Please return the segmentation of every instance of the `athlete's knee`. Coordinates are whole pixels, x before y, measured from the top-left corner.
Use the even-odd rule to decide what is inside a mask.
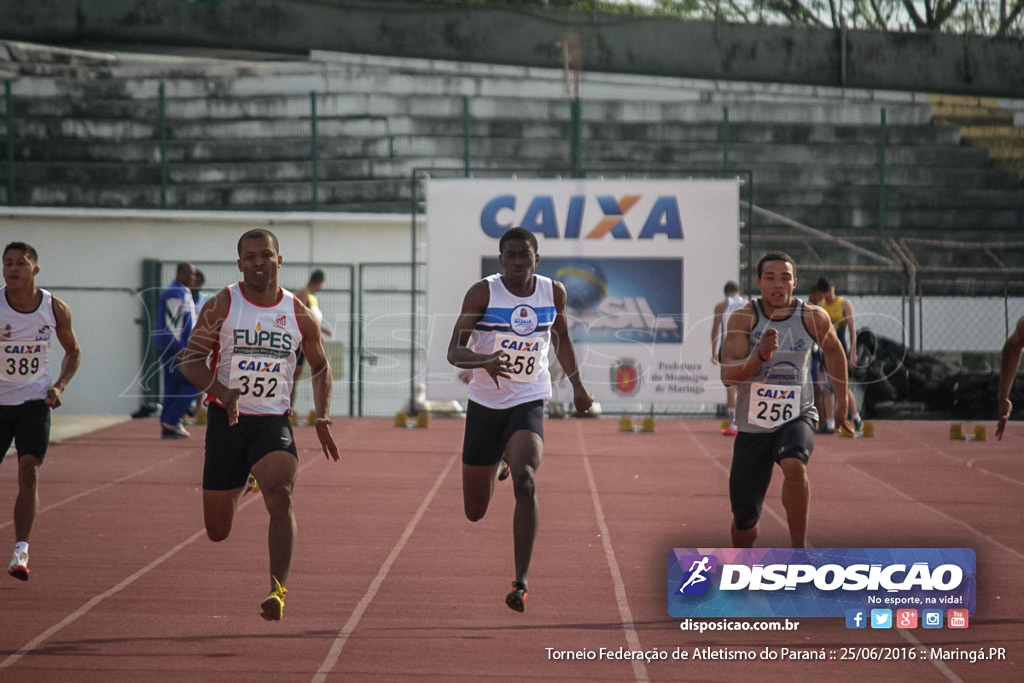
[[[465,506],[465,514],[467,519],[471,522],[478,522],[486,516],[487,507],[471,506],[468,502]]]
[[[513,472],[512,476],[515,496],[517,500],[526,499],[532,499],[536,496],[535,469],[530,466],[522,467],[518,472]]]
[[[805,457],[802,452],[779,460],[779,465],[787,481],[801,481],[805,479],[807,475],[807,468],[804,459]]]
[[[760,517],[759,512],[751,511],[744,512],[734,511],[733,520],[733,528],[739,532],[744,532],[754,528],[758,525]]]
[[[271,516],[291,514],[293,505],[292,497],[293,491],[293,486],[292,482],[283,482],[264,490],[261,483],[261,491],[263,492],[265,505]]]
[[[231,529],[231,524],[226,525],[218,523],[214,525],[207,521],[206,528],[207,537],[214,542],[220,542],[225,540],[229,537]]]
[[[738,502],[734,501],[731,507],[733,518],[733,527],[736,531],[743,532],[756,527],[759,522],[762,511],[762,507],[760,503],[755,501],[743,502]]]

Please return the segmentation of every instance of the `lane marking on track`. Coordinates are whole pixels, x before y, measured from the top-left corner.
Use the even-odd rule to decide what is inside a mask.
[[[27,643],[0,663],[0,669],[8,668],[26,655],[31,653],[55,634],[75,622],[105,600],[117,594],[164,563],[183,549],[206,535],[205,527],[145,566],[104,592],[93,597],[77,609]],[[95,492],[144,473],[156,467],[164,466],[174,459],[149,467],[115,481],[68,498],[47,508],[51,509],[93,492]],[[254,495],[240,501],[238,508],[240,510],[262,498]],[[305,469],[317,461],[312,459],[308,464],[302,467],[299,471]]]
[[[612,577],[615,595],[621,622],[627,644],[630,650],[639,652],[642,648],[628,601],[624,581],[612,546],[610,532],[607,525],[591,464],[585,446],[581,427],[577,424],[577,432],[583,466],[586,474],[607,563]],[[639,683],[646,683],[649,679],[643,660],[633,659],[632,666],[635,680]]]
[[[384,562],[362,598],[337,636],[318,670],[311,680],[314,683],[321,683],[326,680],[331,671],[338,661],[345,645],[367,609],[376,596],[387,575],[401,553],[430,504],[455,464],[461,458],[459,453],[452,456],[428,493]]]

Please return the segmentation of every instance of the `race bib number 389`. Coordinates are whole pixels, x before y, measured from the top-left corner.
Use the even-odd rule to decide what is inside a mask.
[[[43,376],[45,372],[46,353],[48,346],[48,341],[32,341],[30,342],[5,342],[0,345],[0,381],[16,383],[25,383]]]

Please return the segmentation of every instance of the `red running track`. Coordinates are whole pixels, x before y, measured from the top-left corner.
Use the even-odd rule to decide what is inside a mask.
[[[267,589],[266,513],[259,498],[245,499],[230,539],[213,545],[203,532],[200,490],[202,427],[189,442],[159,440],[157,421],[145,418],[54,444],[42,470],[40,512],[31,542],[31,581],[0,577],[0,681],[360,681],[734,681],[749,677],[768,682],[827,677],[830,681],[1024,681],[1024,605],[1018,578],[1024,559],[1024,527],[1020,503],[1024,489],[1024,425],[1012,424],[1004,442],[949,442],[947,423],[878,422],[876,439],[820,438],[810,468],[812,494],[810,542],[819,547],[972,547],[978,554],[978,609],[967,630],[848,630],[842,619],[801,619],[798,631],[687,633],[665,610],[666,555],[671,547],[729,547],[727,477],[732,442],[713,420],[658,420],[656,433],[621,433],[613,419],[548,421],[545,459],[538,476],[541,520],[526,614],[509,611],[503,599],[512,578],[511,486],[501,483],[486,519],[471,525],[462,514],[459,459],[463,422],[435,419],[430,429],[399,429],[382,419],[335,420],[335,432],[344,450],[340,464],[324,460],[311,429],[297,428],[301,459],[295,502],[299,533],[284,620],[266,623],[256,614]],[[1005,660],[842,660],[844,648],[901,653],[941,647],[964,655],[980,648],[1005,648]],[[11,455],[0,469],[0,549],[10,548],[16,469]],[[759,546],[788,544],[777,476],[769,493]],[[665,652],[668,661],[556,660],[553,651],[600,652],[600,648]],[[676,652],[771,652],[780,658],[761,661],[670,659]],[[825,649],[825,661],[789,659]]]

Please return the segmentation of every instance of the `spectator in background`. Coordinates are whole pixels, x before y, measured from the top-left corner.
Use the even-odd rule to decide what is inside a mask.
[[[323,324],[324,315],[319,306],[316,295],[323,287],[325,280],[324,270],[315,269],[310,275],[307,285],[295,292],[295,297],[311,310],[319,326],[323,337],[332,337],[332,332],[329,327]],[[300,349],[297,355],[297,359],[291,392],[291,404],[293,411],[296,404],[297,386],[302,375],[305,362],[304,356]]]
[[[189,438],[191,434],[183,428],[183,418],[197,395],[197,390],[182,374],[179,355],[186,347],[196,319],[195,303],[190,289],[195,278],[196,270],[192,263],[182,262],[177,265],[175,280],[162,292],[159,302],[154,337],[160,356],[163,381],[163,397],[160,421],[162,438],[174,439]]]
[[[1000,376],[997,398],[997,407],[999,417],[996,430],[996,439],[1001,440],[1013,406],[1009,398],[1010,392],[1017,374],[1024,348],[1024,318],[1020,318],[1017,323],[1015,329],[1005,342],[1002,352]]]
[[[723,290],[725,298],[714,306],[714,317],[711,334],[712,364],[718,364],[721,347],[721,341],[727,328],[729,318],[734,311],[746,304],[746,299],[741,295],[738,283],[730,280],[725,285]],[[729,427],[722,429],[722,435],[733,436],[737,435],[736,414],[736,399],[738,387],[736,385],[726,386],[727,392],[727,408],[729,420]]]
[[[197,318],[203,306],[212,296],[202,291],[205,284],[205,274],[198,267],[195,271],[195,275],[190,289],[193,299]],[[195,418],[203,410],[203,405],[206,395],[204,391],[199,391],[194,400],[187,411],[188,416]]]
[[[201,311],[203,304],[212,297],[208,294],[202,292],[205,282],[205,276],[202,270],[196,269],[194,278],[190,290],[193,298],[195,310],[197,314]]]
[[[820,306],[827,312],[846,355],[847,373],[856,366],[856,331],[853,305],[846,299],[836,295],[834,283],[823,276],[817,282],[811,294],[810,303]],[[836,420],[835,411],[835,397],[834,392],[825,391],[823,401],[825,409],[824,424],[818,429],[824,433],[834,433]],[[860,431],[862,422],[852,390],[847,387],[847,400],[849,415],[855,430]]]

